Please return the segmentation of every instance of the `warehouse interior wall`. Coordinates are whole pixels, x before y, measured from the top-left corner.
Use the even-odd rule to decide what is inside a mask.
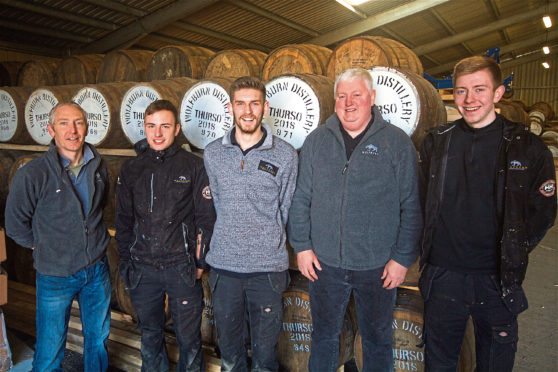
[[[512,84],[514,93],[511,99],[519,99],[524,101],[529,106],[537,102],[543,101],[549,103],[552,107],[556,115],[558,112],[558,54],[543,55],[541,51],[540,57],[522,64],[516,64],[508,67],[504,62],[502,66],[503,77],[507,78],[513,71],[514,77]],[[550,69],[545,69],[541,64],[545,61],[550,64]]]

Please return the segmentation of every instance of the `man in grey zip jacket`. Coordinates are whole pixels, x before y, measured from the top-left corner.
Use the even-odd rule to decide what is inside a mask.
[[[57,104],[50,112],[47,129],[53,138],[47,152],[18,170],[12,181],[6,207],[6,233],[20,245],[33,249],[34,265],[37,271],[36,286],[37,307],[36,312],[36,324],[37,334],[33,364],[33,371],[48,371],[59,370],[64,354],[69,314],[73,299],[76,298],[79,304],[84,338],[84,371],[105,371],[108,366],[107,343],[110,324],[110,301],[111,287],[105,253],[110,237],[102,219],[102,211],[105,204],[108,188],[108,172],[100,156],[92,145],[84,143],[87,132],[86,114],[80,106],[72,102]]]
[[[403,282],[407,269],[416,259],[418,252],[418,238],[422,226],[417,183],[417,163],[415,150],[409,137],[401,130],[383,120],[379,111],[374,105],[375,94],[369,72],[360,68],[344,71],[337,79],[335,85],[336,113],[307,137],[301,151],[297,187],[289,214],[288,232],[291,245],[296,253],[299,269],[310,281],[310,301],[313,327],[309,370],[315,372],[335,371],[338,367],[339,339],[347,303],[352,291],[355,297],[359,329],[362,335],[364,371],[392,371],[392,321],[396,287]]]
[[[295,186],[297,170],[297,153],[288,143],[272,135],[271,129],[261,122],[267,107],[265,85],[259,80],[247,76],[237,80],[231,85],[229,110],[234,114],[235,126],[221,138],[209,144],[205,149],[204,157],[217,217],[206,262],[211,266],[210,283],[223,372],[248,372],[248,367],[244,336],[246,332],[246,314],[250,325],[252,359],[251,372],[278,371],[277,348],[282,322],[282,293],[287,287],[289,280],[285,229],[290,203]]]

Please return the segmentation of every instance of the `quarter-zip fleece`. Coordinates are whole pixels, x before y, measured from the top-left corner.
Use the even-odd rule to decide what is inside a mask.
[[[41,274],[55,276],[69,276],[99,261],[104,255],[110,236],[102,219],[102,211],[106,201],[108,189],[108,173],[105,165],[95,148],[87,143],[94,156],[84,167],[87,182],[89,206],[86,216],[78,195],[61,162],[53,139],[48,151],[40,157],[31,161],[17,171],[12,181],[6,207],[6,233],[19,244],[25,247],[33,247],[34,267]]]
[[[240,148],[231,143],[232,128],[225,136],[209,144],[205,149],[204,158],[217,216],[207,261],[212,267],[237,273],[274,272],[285,271],[288,267],[288,257],[285,245],[286,240],[285,229],[290,205],[296,182],[297,166],[297,154],[290,144],[272,135],[269,127],[263,124],[262,129],[266,131],[266,139],[262,145],[251,150],[245,156]]]
[[[338,118],[336,114],[327,119],[325,125],[319,127],[307,137],[301,151],[297,187],[289,214],[288,233],[290,242],[296,253],[312,248],[320,261],[330,266],[353,270],[369,270],[383,266],[391,259],[409,268],[418,255],[418,239],[422,224],[417,185],[417,163],[415,150],[409,137],[398,128],[384,121],[378,109],[374,105],[372,123],[348,161]]]

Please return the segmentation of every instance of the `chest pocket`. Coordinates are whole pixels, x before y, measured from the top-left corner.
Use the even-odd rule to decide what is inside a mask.
[[[188,175],[180,175],[178,176],[173,176],[170,181],[169,188],[168,192],[170,192],[175,196],[179,197],[187,193],[191,192],[192,186],[192,178]],[[164,192],[166,190],[161,190]]]
[[[507,181],[506,183],[509,191],[518,192],[527,191],[529,187],[529,171],[530,165],[528,159],[515,159],[508,161],[507,166]]]

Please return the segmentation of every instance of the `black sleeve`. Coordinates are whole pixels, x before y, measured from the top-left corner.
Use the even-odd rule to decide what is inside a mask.
[[[196,163],[196,168],[193,193],[194,207],[194,211],[196,231],[195,257],[198,268],[206,269],[205,257],[209,249],[209,245],[216,217],[216,215],[209,186],[209,180],[203,162],[200,161]]]
[[[433,141],[432,134],[428,133],[424,139],[420,149],[419,156],[418,171],[419,193],[420,201],[424,216],[428,186],[430,178],[430,165],[432,153],[432,149]]]
[[[529,190],[526,221],[527,225],[528,243],[530,250],[534,249],[544,236],[549,228],[553,226],[556,217],[557,209],[556,182],[556,176],[553,158],[551,153],[547,147],[536,137],[537,146],[536,157],[534,160],[534,165],[531,170],[531,177],[532,181]]]
[[[134,226],[135,222],[133,193],[126,181],[125,176],[125,170],[128,165],[127,161],[121,168],[119,175],[116,182],[116,199],[115,222],[116,235],[115,236],[120,259],[122,261],[129,261],[131,257],[129,248],[134,240]]]

